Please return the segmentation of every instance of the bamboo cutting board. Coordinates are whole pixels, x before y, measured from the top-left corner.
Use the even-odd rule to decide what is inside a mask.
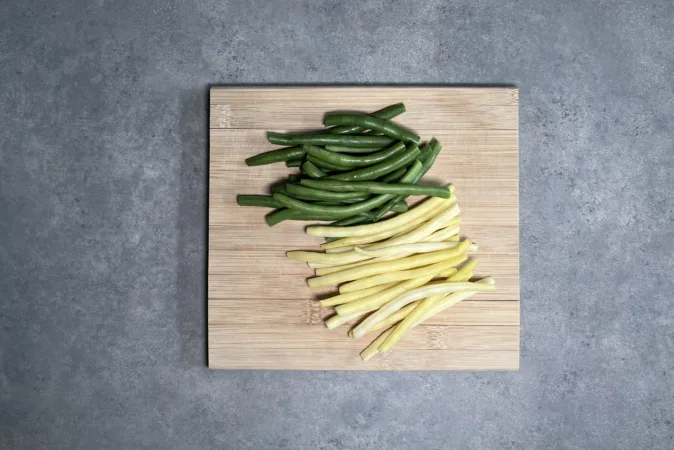
[[[516,370],[519,366],[519,231],[518,208],[518,90],[512,88],[365,87],[292,87],[284,88],[212,88],[210,98],[210,168],[208,290],[208,337],[209,367],[223,369],[408,370]],[[280,164],[247,168],[245,158],[276,147],[266,143],[266,131],[290,131],[321,128],[324,113],[333,110],[356,110],[371,112],[397,102],[404,102],[408,111],[396,120],[420,134],[423,140],[438,137],[444,148],[426,178],[454,183],[462,214],[461,232],[479,245],[477,274],[494,276],[497,292],[478,294],[414,329],[394,350],[363,363],[358,354],[377,335],[373,333],[358,340],[346,338],[346,326],[330,332],[321,322],[332,310],[319,307],[314,299],[328,292],[310,290],[304,281],[313,273],[305,264],[285,258],[285,252],[292,249],[317,250],[322,239],[305,235],[303,222],[286,222],[269,229],[264,220],[265,208],[237,207],[236,194],[266,194],[271,183],[286,177],[292,170]]]

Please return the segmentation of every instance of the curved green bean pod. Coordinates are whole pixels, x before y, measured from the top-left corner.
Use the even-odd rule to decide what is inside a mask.
[[[362,114],[350,113],[335,113],[326,115],[323,123],[327,126],[331,126],[335,125],[342,126],[359,126],[368,129],[381,132],[387,136],[407,142],[416,144],[421,140],[419,136],[404,128],[388,120]],[[371,135],[368,136],[376,137]]]

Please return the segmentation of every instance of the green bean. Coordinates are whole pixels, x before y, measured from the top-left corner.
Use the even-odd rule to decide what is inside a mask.
[[[278,184],[272,185],[270,191],[273,193],[280,192],[282,193],[286,191],[286,184],[288,183],[282,183]]]
[[[286,167],[292,168],[293,167],[301,167],[303,160],[301,159],[294,159],[292,160],[285,161]]]
[[[324,216],[333,215],[336,219],[348,217],[370,210],[385,203],[395,196],[388,194],[376,195],[365,201],[346,206],[325,206],[315,205],[298,200],[281,193],[274,193],[273,198],[288,208],[290,208],[310,214],[316,214],[322,217]],[[415,161],[409,169],[401,181],[408,182],[415,178],[421,170],[422,166],[420,162]]]
[[[332,152],[322,148],[310,145],[304,145],[303,149],[310,155],[340,166],[351,168],[367,166],[381,162],[400,153],[405,150],[405,143],[399,142],[385,150],[367,155],[359,156],[348,155]]]
[[[272,196],[258,195],[237,195],[237,202],[239,206],[250,206],[265,207],[278,208],[282,206],[281,204],[274,200],[273,200]]]
[[[422,169],[415,180],[411,181],[416,184],[430,169],[442,148],[442,146],[438,140],[434,138],[432,138],[426,149],[422,164]],[[405,196],[397,196],[375,212],[375,221],[381,219],[392,207],[394,199],[396,201],[404,200]]]
[[[392,211],[399,213],[405,212],[409,209],[409,205],[404,201],[399,201],[401,202],[398,202],[393,206]]]
[[[368,199],[368,197],[363,197],[359,198],[349,199],[338,201],[313,201],[312,204],[320,205],[325,206],[341,206],[341,205],[357,203]],[[301,198],[299,195],[294,197],[303,200],[308,200]]]
[[[432,138],[429,144],[429,149],[430,147],[429,153],[424,160],[423,164],[424,166],[422,173],[419,178],[420,179],[428,172],[434,163],[437,157],[442,149],[442,146],[438,140],[434,138]]]
[[[420,152],[415,143],[411,144],[408,151],[402,154],[390,158],[377,164],[348,172],[327,176],[326,179],[349,181],[362,181],[373,180],[396,170],[407,165],[416,159]]]
[[[406,109],[403,103],[397,103],[375,112],[370,115],[382,119],[391,119],[404,113]],[[325,133],[336,134],[355,134],[364,131],[364,129],[358,126],[335,126],[324,131]]]
[[[329,151],[339,153],[349,153],[364,154],[368,154],[380,151],[385,149],[385,147],[381,148],[367,148],[349,147],[333,145],[325,145],[324,148]]]
[[[320,215],[333,215],[337,218],[348,217],[363,212],[368,211],[387,202],[393,196],[389,195],[379,195],[365,201],[346,206],[325,206],[317,205],[298,200],[282,193],[275,193],[273,196],[275,200],[279,201],[283,206],[310,214],[314,213]]]
[[[269,132],[267,136],[270,143],[278,145],[297,145],[301,144],[324,145],[340,145],[352,147],[369,148],[379,148],[393,144],[395,140],[389,137],[383,136],[355,135],[322,134],[312,135],[294,135]]]
[[[344,171],[348,171],[352,169],[351,167],[342,166],[329,161],[323,160],[323,159],[310,154],[311,155],[307,155],[307,160],[309,161],[319,168],[328,170],[344,172]]]
[[[300,175],[294,174],[290,174],[288,177],[289,182],[293,183],[294,182],[300,182],[302,177]]]
[[[329,221],[336,220],[337,218],[329,215],[307,214],[300,211],[282,208],[273,211],[265,217],[267,224],[271,227],[285,220],[296,220],[319,221]]]
[[[332,226],[349,226],[362,224],[367,223],[371,223],[374,218],[374,213],[371,211],[367,211],[369,212],[358,214],[358,215],[339,220],[330,224]],[[399,213],[406,212],[408,209],[408,205],[404,202],[398,202],[392,210]]]
[[[381,178],[381,182],[387,183],[394,182],[398,181],[404,174],[407,168],[403,167]]]
[[[333,113],[325,116],[324,123],[327,127],[335,125],[342,126],[359,126],[368,129],[381,132],[385,135],[405,142],[418,143],[420,139],[419,136],[404,128],[388,120],[362,114],[348,113]]]
[[[263,165],[297,159],[303,157],[305,153],[301,146],[294,146],[296,147],[291,147],[274,150],[256,155],[246,159],[245,162],[247,166],[256,166]]]
[[[306,199],[322,201],[338,201],[356,198],[368,197],[368,194],[364,192],[353,191],[345,192],[339,192],[316,189],[315,188],[290,184],[286,186],[286,193],[294,197],[301,196]]]
[[[362,215],[357,215],[345,218],[331,223],[330,226],[348,226],[364,224],[365,222],[369,222],[368,216]]]
[[[418,195],[422,195],[445,198],[449,198],[451,194],[447,187],[443,187],[412,184],[391,184],[368,181],[354,181],[344,182],[332,180],[322,180],[302,179],[301,184],[310,188],[338,193],[362,192],[374,194]],[[286,189],[290,193],[290,185]]]
[[[310,161],[306,161],[302,166],[303,172],[307,175],[312,178],[319,178],[323,177],[327,175],[325,172],[320,169]]]

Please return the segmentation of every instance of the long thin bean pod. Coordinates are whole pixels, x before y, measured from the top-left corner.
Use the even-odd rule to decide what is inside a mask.
[[[407,142],[418,143],[420,139],[419,136],[404,128],[388,120],[362,114],[348,113],[335,113],[326,115],[323,123],[327,126],[358,126],[380,132],[387,136]]]

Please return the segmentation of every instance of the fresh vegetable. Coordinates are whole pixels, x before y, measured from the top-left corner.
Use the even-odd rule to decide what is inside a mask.
[[[288,168],[300,167],[302,165],[303,161],[302,159],[294,159],[290,160],[287,160],[285,163]]]
[[[256,155],[245,160],[246,165],[251,166],[256,166],[270,164],[278,162],[301,159],[305,155],[305,151],[299,145],[294,147],[284,148]]]
[[[341,172],[350,171],[352,167],[342,166],[331,161],[325,160],[312,154],[308,154],[306,159],[320,169],[326,171]]]
[[[363,168],[351,171],[327,176],[326,179],[355,181],[362,180],[373,180],[396,170],[399,168],[404,167],[416,160],[417,157],[420,153],[416,146],[410,146],[405,153],[395,156],[376,164]],[[417,179],[415,177],[410,179]]]
[[[379,163],[388,159],[391,157],[401,153],[407,149],[402,142],[398,142],[387,149],[366,155],[361,156],[357,156],[333,152],[317,146],[309,145],[303,145],[303,148],[307,154],[311,155],[321,160],[326,161],[340,167],[352,168],[357,167],[363,167]]]
[[[288,208],[311,215],[333,217],[337,219],[351,216],[368,211],[384,203],[394,196],[389,194],[377,195],[366,201],[346,206],[327,206],[313,205],[293,198],[282,193],[274,193],[273,198]],[[421,169],[421,165],[418,161],[410,167],[402,180],[404,182],[415,177]]]
[[[392,105],[371,114],[371,116],[382,119],[391,119],[405,113],[406,109],[404,103],[398,103],[393,105]],[[332,134],[349,134],[360,133],[364,131],[362,127],[355,125],[348,126],[336,126],[323,131]]]
[[[297,198],[301,197],[306,199],[313,200],[324,201],[339,200],[368,197],[366,192],[350,191],[332,191],[316,189],[302,185],[288,184],[286,187],[286,193]]]
[[[431,275],[435,275],[445,270],[453,268],[465,259],[464,257],[457,257],[458,259],[449,258],[439,262],[422,267],[408,270],[395,271],[369,276],[342,285],[338,288],[340,293],[347,293],[356,291],[383,284],[387,284],[393,281],[399,281]]]
[[[327,126],[359,126],[363,128],[381,132],[385,135],[400,140],[417,144],[420,140],[419,136],[400,126],[395,124],[388,120],[360,114],[338,113],[325,115],[324,124]]]
[[[427,253],[397,260],[386,262],[376,263],[357,268],[345,270],[328,275],[311,278],[307,281],[310,287],[318,287],[327,286],[358,279],[375,274],[401,270],[427,265],[457,256],[464,252],[471,243],[466,239],[463,243],[455,248]]]
[[[312,178],[319,178],[323,177],[327,175],[327,173],[320,169],[310,161],[306,161],[302,166],[302,171],[308,176]]]
[[[271,196],[257,195],[237,195],[237,203],[241,206],[250,206],[265,207],[278,208],[282,206],[281,204],[274,200]]]
[[[449,200],[440,198],[430,198],[408,212],[385,221],[374,224],[352,227],[312,226],[308,227],[306,231],[308,235],[313,236],[348,237],[369,236],[388,231],[402,231],[408,228],[411,224],[415,225],[422,222],[413,223],[418,219],[422,220],[435,209],[441,207],[443,208],[452,203]],[[337,245],[333,243],[328,243],[333,245],[324,244],[322,248],[341,247],[346,245]],[[454,189],[450,186],[450,193]],[[354,242],[355,245],[363,242]]]
[[[382,136],[354,135],[332,134],[297,135],[269,132],[267,136],[269,142],[278,145],[289,145],[293,146],[301,144],[324,145],[339,145],[363,148],[380,148],[391,145],[396,141],[390,137]]]
[[[308,235],[325,237],[328,241],[321,245],[323,251],[289,251],[287,257],[306,263],[317,275],[307,280],[310,287],[339,285],[338,294],[320,301],[322,307],[334,307],[336,314],[325,320],[326,327],[333,329],[348,323],[355,324],[347,334],[354,339],[375,331],[380,333],[360,354],[364,361],[389,350],[412,329],[430,317],[477,293],[495,289],[491,276],[470,282],[477,263],[468,259],[467,253],[478,249],[471,241],[459,237],[461,218],[453,186],[434,186],[418,184],[432,166],[443,146],[434,138],[421,145],[419,135],[389,120],[405,112],[404,104],[395,104],[371,114],[336,112],[325,115],[324,124],[332,127],[312,133],[284,134],[268,132],[269,143],[288,146],[247,158],[246,165],[253,166],[283,162],[289,167],[300,167],[299,172],[272,186],[272,195],[240,195],[237,199],[238,205],[276,208],[265,219],[270,227],[286,220],[335,221],[330,224],[308,226]],[[410,210],[404,199],[411,195],[422,195],[430,197]]]
[[[366,297],[384,290],[397,284],[393,282],[391,283],[378,285],[370,288],[348,293],[342,294],[337,295],[330,298],[326,299],[320,301],[320,305],[324,307],[333,306],[337,305],[351,302],[357,300],[361,298]]]
[[[306,186],[327,191],[342,192],[349,192],[358,191],[367,193],[384,194],[422,195],[445,198],[449,198],[451,194],[450,190],[446,187],[426,186],[408,183],[404,183],[390,184],[381,182],[363,181],[342,182],[331,180],[317,180],[305,179],[300,182]]]
[[[384,147],[380,148],[356,147],[349,147],[337,145],[325,145],[324,148],[329,151],[337,153],[363,154],[369,154],[378,152],[387,149]]]

